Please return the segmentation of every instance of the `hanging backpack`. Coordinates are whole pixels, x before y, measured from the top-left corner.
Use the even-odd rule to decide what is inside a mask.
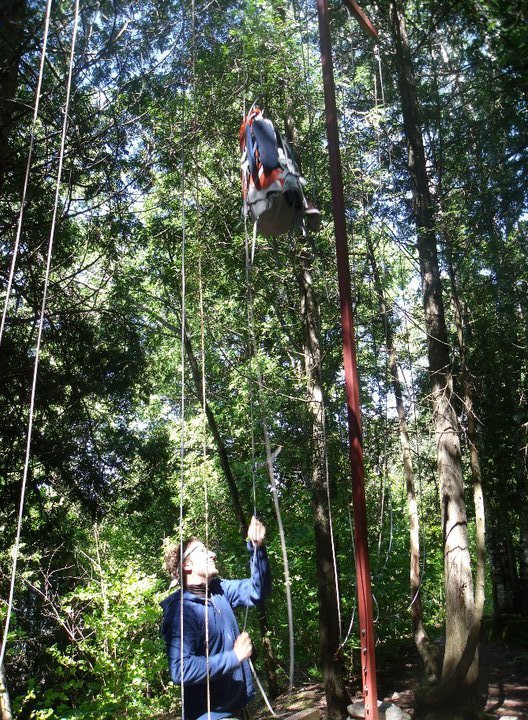
[[[241,171],[244,216],[249,216],[256,224],[257,230],[264,235],[278,235],[287,233],[296,225],[306,218],[311,229],[317,231],[320,223],[320,212],[305,199],[303,188],[305,184],[288,143],[274,127],[270,120],[263,117],[262,111],[257,107],[253,107],[240,127]]]

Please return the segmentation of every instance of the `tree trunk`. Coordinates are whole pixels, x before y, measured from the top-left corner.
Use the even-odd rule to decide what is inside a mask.
[[[448,271],[450,276],[452,297],[454,309],[454,316],[457,334],[461,367],[460,371],[463,388],[463,399],[467,417],[467,436],[469,447],[471,471],[472,475],[476,528],[476,562],[475,585],[475,604],[474,627],[472,631],[479,638],[484,608],[485,596],[485,571],[486,559],[484,502],[479,454],[477,444],[477,420],[474,413],[473,396],[469,369],[467,365],[463,310],[458,291],[458,285],[448,241],[446,242]]]
[[[395,396],[406,485],[410,535],[410,593],[414,640],[423,662],[429,682],[438,681],[438,650],[430,640],[425,629],[423,619],[423,608],[421,602],[419,520],[414,481],[411,446],[407,425],[403,397],[403,391],[399,376],[396,350],[394,344],[392,321],[385,300],[384,292],[371,238],[367,232],[367,252],[370,260],[381,319],[385,330],[385,340],[389,356],[389,363],[393,391]]]
[[[435,693],[434,702],[442,702],[450,697],[454,700],[458,689],[464,687],[462,698],[470,704],[472,698],[466,689],[475,688],[478,675],[477,638],[470,632],[474,630],[475,606],[469,549],[458,421],[453,404],[453,385],[435,234],[433,205],[430,193],[414,76],[408,44],[401,0],[392,0],[391,5],[391,29],[396,51],[395,57],[402,107],[405,135],[408,142],[408,168],[412,185],[413,208],[416,225],[429,363],[432,385],[433,418],[437,448],[437,462],[440,490],[444,556],[444,578],[446,602],[446,641],[442,675],[443,693]],[[470,662],[465,673],[464,670],[469,658]]]
[[[8,139],[12,124],[14,106],[13,102],[17,87],[19,66],[22,49],[23,34],[26,11],[26,0],[4,0],[0,5],[0,193],[2,192],[5,174],[9,160]]]
[[[0,667],[0,716],[1,720],[12,720],[13,716],[12,717],[10,698],[6,680],[5,667],[4,662]]]
[[[315,536],[319,618],[320,655],[324,681],[328,718],[337,720],[346,715],[348,696],[345,686],[343,660],[339,650],[340,638],[337,577],[333,560],[335,556],[331,533],[330,509],[328,501],[324,403],[321,376],[321,357],[317,326],[317,309],[312,289],[311,260],[309,251],[305,246],[301,253],[301,266],[299,276],[301,295],[301,312],[304,330],[304,355],[307,390],[307,404],[311,421],[311,481]]]
[[[317,319],[318,310],[312,287],[312,268],[313,258],[305,236],[300,254],[301,264],[299,274],[301,316],[303,321],[304,355],[307,406],[311,422],[310,478],[311,482],[316,558],[319,615],[319,636],[320,658],[324,681],[327,716],[330,720],[339,720],[347,714],[348,695],[345,685],[344,665],[340,649],[339,593],[331,524],[331,512],[328,499],[327,454],[325,434],[325,414],[321,372],[321,357]],[[295,149],[297,136],[291,97],[285,93],[283,98],[285,135],[289,143]]]

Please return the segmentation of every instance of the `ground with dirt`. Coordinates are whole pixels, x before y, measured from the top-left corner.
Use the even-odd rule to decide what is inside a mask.
[[[490,719],[500,718],[512,720],[528,720],[528,649],[511,643],[486,642],[480,644],[480,670],[483,716]],[[420,660],[414,646],[405,644],[389,655],[380,654],[377,669],[379,699],[389,701],[414,717],[414,692],[420,680],[421,673]],[[312,707],[320,708],[324,713],[325,704],[324,690],[321,684],[308,683],[295,689],[291,695],[282,695],[272,703],[275,713],[280,716],[287,715]],[[352,700],[361,700],[361,693],[356,682],[350,688]],[[252,720],[263,720],[270,717],[269,712],[263,710],[252,714]]]

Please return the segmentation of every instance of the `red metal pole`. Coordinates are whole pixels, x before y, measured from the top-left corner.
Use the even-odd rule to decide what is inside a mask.
[[[372,599],[368,550],[366,509],[359,390],[351,296],[351,285],[340,152],[330,35],[329,29],[327,0],[317,0],[327,133],[330,168],[340,302],[349,439],[349,449],[353,495],[355,554],[360,632],[362,683],[366,719],[378,720],[377,696]]]
[[[353,13],[363,29],[373,37],[377,40],[378,34],[376,29],[373,25],[368,17],[357,3],[355,0],[345,0],[345,4],[349,9]]]

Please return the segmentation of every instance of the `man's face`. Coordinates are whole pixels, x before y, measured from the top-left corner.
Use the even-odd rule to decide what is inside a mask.
[[[199,541],[193,541],[184,554],[184,570],[188,575],[193,575],[202,582],[206,582],[219,574],[218,570],[215,563],[216,555],[213,551],[207,549],[205,545]]]

